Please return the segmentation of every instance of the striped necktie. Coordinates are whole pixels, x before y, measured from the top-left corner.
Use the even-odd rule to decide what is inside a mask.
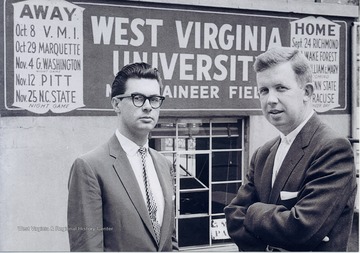
[[[156,237],[157,243],[159,243],[160,235],[160,230],[161,228],[159,223],[156,218],[157,208],[157,206],[152,193],[151,190],[146,168],[146,157],[147,153],[145,147],[141,147],[139,150],[141,157],[143,168],[143,177],[145,188],[146,198],[147,202],[147,206],[149,214],[152,224]]]

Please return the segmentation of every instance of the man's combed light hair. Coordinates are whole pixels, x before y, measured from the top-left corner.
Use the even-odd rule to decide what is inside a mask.
[[[270,68],[283,63],[290,62],[293,69],[296,75],[296,79],[301,87],[308,83],[312,83],[312,70],[310,64],[308,60],[300,51],[295,48],[283,47],[275,47],[270,49],[264,53],[259,55],[256,59],[254,64],[254,68],[255,72],[261,72],[266,70]]]

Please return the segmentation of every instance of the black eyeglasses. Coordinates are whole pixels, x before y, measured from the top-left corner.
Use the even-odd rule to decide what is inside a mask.
[[[149,102],[152,108],[155,109],[159,108],[162,104],[165,99],[165,97],[161,96],[150,96],[148,97],[144,95],[140,94],[134,94],[128,95],[122,94],[124,95],[119,95],[114,97],[119,99],[131,97],[133,102],[134,106],[138,107],[142,107],[147,99]]]

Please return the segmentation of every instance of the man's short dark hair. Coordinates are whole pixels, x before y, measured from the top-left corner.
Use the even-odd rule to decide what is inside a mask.
[[[111,97],[112,98],[115,96],[120,95],[125,93],[126,89],[126,84],[127,80],[132,78],[135,79],[142,79],[140,78],[149,79],[153,79],[157,80],[160,86],[160,90],[162,90],[163,85],[162,84],[162,80],[158,71],[158,70],[147,63],[143,62],[139,62],[135,63],[132,63],[124,66],[117,74],[112,84]]]

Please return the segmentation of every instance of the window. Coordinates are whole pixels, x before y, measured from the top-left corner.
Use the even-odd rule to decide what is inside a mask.
[[[242,182],[243,174],[244,148],[244,119],[161,119],[151,134],[150,145],[161,152],[174,164],[176,195],[176,218],[177,236],[180,248],[209,247],[216,245],[230,243],[231,241],[227,234],[225,218],[223,209],[235,196]]]

